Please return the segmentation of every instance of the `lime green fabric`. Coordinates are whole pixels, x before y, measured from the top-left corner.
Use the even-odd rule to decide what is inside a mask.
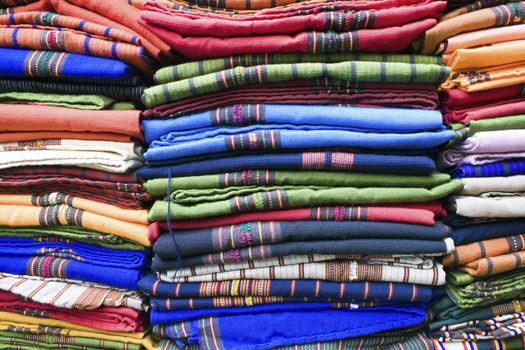
[[[21,92],[0,93],[0,103],[36,103],[51,106],[57,106],[77,109],[92,110],[117,109],[134,109],[133,103],[128,102],[121,102],[117,103],[114,99],[100,95],[75,95],[55,94],[43,93]]]

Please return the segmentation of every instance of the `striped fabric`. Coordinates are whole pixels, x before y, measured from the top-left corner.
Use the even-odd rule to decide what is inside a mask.
[[[134,291],[130,291],[89,283],[57,279],[44,278],[33,276],[20,276],[0,273],[0,289],[4,291],[8,291],[30,301],[71,309],[93,310],[102,306],[113,307],[127,307],[139,310],[145,310],[145,304],[142,295],[138,292]]]
[[[520,175],[525,174],[525,160],[519,159],[514,159],[516,160],[502,161],[486,164],[476,166],[468,164],[453,168],[450,172],[451,176],[459,178],[468,177],[490,177],[501,176]]]
[[[445,273],[441,264],[436,264],[432,269],[421,269],[410,267],[360,263],[356,261],[330,261],[328,262],[321,262],[282,266],[251,269],[243,269],[197,276],[176,278],[173,282],[201,282],[224,281],[244,279],[267,279],[271,280],[280,279],[313,279],[340,282],[365,281],[377,281],[407,283],[411,283],[429,285],[443,285],[445,282]]]
[[[325,77],[353,82],[410,83],[419,83],[440,84],[448,75],[449,71],[447,67],[438,65],[384,62],[347,61],[336,63],[301,63],[261,65],[249,67],[238,67],[156,86],[146,89],[143,98],[144,102],[148,108],[191,97],[252,84],[262,84],[291,81],[301,79],[311,79]]]

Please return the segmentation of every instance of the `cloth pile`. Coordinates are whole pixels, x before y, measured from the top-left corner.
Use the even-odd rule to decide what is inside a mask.
[[[154,254],[151,273],[139,281],[139,287],[151,296],[151,323],[163,349],[292,349],[331,348],[373,349],[428,348],[433,346],[422,330],[427,321],[427,307],[441,295],[445,277],[443,267],[435,258],[450,253],[454,248],[449,228],[441,222],[446,213],[439,200],[461,189],[463,183],[437,171],[433,157],[442,146],[457,137],[457,133],[444,127],[436,89],[450,74],[437,57],[402,54],[360,53],[323,54],[321,50],[314,53],[254,53],[242,46],[237,55],[184,63],[160,69],[154,76],[156,85],[145,90],[143,100],[148,108],[143,114],[144,135],[148,148],[144,155],[147,165],[138,171],[150,196],[157,198],[149,214]],[[172,8],[149,2],[141,13],[141,23],[160,33],[160,23],[176,42],[179,21],[196,20],[186,43],[195,43],[202,10]],[[205,38],[210,46],[233,40],[240,32],[233,19],[212,22],[223,30],[202,29],[228,38]],[[356,10],[398,5],[407,1],[342,2]],[[269,33],[283,28],[276,15],[264,23]],[[421,6],[444,8],[444,2],[411,1],[415,9]],[[298,8],[314,6],[317,12],[329,7],[321,2],[299,3]],[[189,57],[210,57],[206,47],[194,48]],[[303,23],[294,29],[300,39],[306,29],[315,30]],[[289,6],[267,10],[289,17]],[[213,48],[215,54],[231,53]],[[251,22],[254,32],[260,24]],[[383,11],[367,11],[378,16]],[[377,31],[366,29],[362,35]],[[402,41],[396,51],[404,50]],[[335,12],[320,16],[330,18]],[[238,41],[249,42],[250,36]]]
[[[452,226],[456,250],[443,258],[443,264],[447,270],[446,296],[433,307],[434,320],[430,325],[431,334],[439,344],[439,349],[525,349],[525,339],[523,270],[525,254],[524,228],[525,158],[525,104],[523,98],[525,38],[525,1],[463,1],[464,5],[446,13],[439,24],[427,32],[419,44],[423,53],[442,54],[452,72],[443,88],[442,110],[446,121],[463,136],[459,143],[454,141],[439,157],[438,167],[461,180],[464,186],[461,192],[449,199],[447,223]]]
[[[149,50],[144,39],[128,29],[108,23],[72,10],[69,15],[53,12],[49,4],[66,6],[75,2],[39,1],[26,5],[1,10],[10,13],[0,15],[0,348],[13,349],[154,349],[154,343],[148,334],[147,303],[137,286],[138,280],[150,266],[150,249],[147,202],[151,199],[134,171],[143,164],[140,116],[141,95],[158,64],[155,53]],[[27,4],[31,1],[2,1],[1,6]]]

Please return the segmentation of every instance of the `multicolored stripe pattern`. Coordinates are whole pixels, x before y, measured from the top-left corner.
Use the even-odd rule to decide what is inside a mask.
[[[353,169],[354,163],[354,153],[342,152],[302,152],[302,168],[310,170],[343,170],[348,171]]]
[[[223,188],[235,186],[245,186],[256,185],[267,186],[275,184],[276,172],[271,170],[245,170],[241,172],[230,173],[226,173],[218,175],[218,185]]]
[[[212,238],[214,250],[217,251],[224,251],[258,245],[276,243],[282,240],[280,222],[253,222],[251,223],[243,223],[238,225],[222,226],[213,228]]]
[[[57,258],[52,256],[46,256],[44,257],[31,257],[28,261],[26,267],[26,273],[31,276],[38,276],[48,278],[67,278],[67,268],[71,260],[61,258]]]
[[[232,213],[237,213],[255,211],[282,209],[288,207],[288,196],[286,191],[282,190],[271,191],[254,193],[246,196],[237,196],[230,199],[230,208]]]
[[[258,150],[275,150],[281,148],[281,136],[279,130],[261,130],[255,132],[243,134],[232,135],[224,137],[226,150],[229,151]]]
[[[210,111],[210,120],[212,125],[223,125],[234,126],[258,124],[259,123],[264,123],[264,114],[265,106],[260,104],[236,104],[236,105],[220,108]]]

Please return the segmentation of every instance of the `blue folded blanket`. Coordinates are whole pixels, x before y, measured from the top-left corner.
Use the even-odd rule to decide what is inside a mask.
[[[183,136],[185,131],[189,134],[196,133],[196,129],[203,131],[210,131],[218,129],[223,126],[274,125],[274,129],[280,127],[275,124],[306,127],[330,127],[363,132],[388,133],[409,133],[443,129],[442,115],[439,111],[412,109],[350,107],[336,106],[329,106],[244,104],[246,105],[235,105],[192,114],[176,118],[160,120],[143,120],[146,143],[151,143],[155,140],[160,140],[161,136],[169,134]]]
[[[484,240],[509,236],[519,234],[525,232],[525,221],[521,220],[511,220],[509,221],[500,221],[466,226],[454,228],[452,231],[452,236],[456,246]]]
[[[453,168],[449,172],[452,177],[458,178],[471,177],[493,177],[502,176],[521,175],[525,174],[525,159],[516,159],[512,160],[495,162],[476,166],[470,164],[466,164]]]
[[[371,154],[359,154],[344,152],[323,151],[325,152],[307,152],[260,154],[242,155],[202,160],[163,167],[156,167],[150,166],[139,169],[137,173],[142,178],[147,179],[167,177],[170,172],[172,177],[199,175],[260,169],[277,170],[319,170],[350,171],[370,173],[384,173],[420,175],[429,174],[435,170],[435,162],[428,156],[406,156]]]

